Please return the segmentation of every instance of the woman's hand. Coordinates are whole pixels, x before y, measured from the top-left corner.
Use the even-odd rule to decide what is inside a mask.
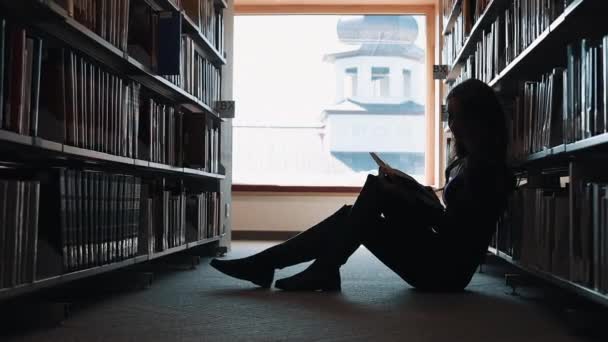
[[[378,172],[379,176],[390,182],[392,182],[394,181],[396,177],[396,173],[395,170],[389,167],[380,166]]]

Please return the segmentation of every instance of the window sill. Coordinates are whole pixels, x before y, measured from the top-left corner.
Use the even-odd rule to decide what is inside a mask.
[[[257,185],[235,184],[231,186],[233,192],[265,192],[288,193],[359,193],[362,188],[360,187],[336,186],[289,186],[267,185]]]

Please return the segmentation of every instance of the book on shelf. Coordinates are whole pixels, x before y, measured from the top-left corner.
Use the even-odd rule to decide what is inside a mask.
[[[608,132],[608,106],[606,89],[608,89],[608,74],[606,70],[608,63],[608,35],[596,40],[584,39],[570,43],[566,48],[566,68],[554,68],[550,73],[541,75],[539,81],[525,81],[518,84],[518,93],[507,105],[511,114],[511,150],[513,159],[522,160],[531,154],[564,144],[569,144]]]
[[[608,35],[596,41],[585,39],[569,44],[567,48],[567,71],[564,76],[567,81],[564,90],[564,115],[566,134],[566,142],[569,143],[588,138],[606,132],[607,113],[606,90],[608,86],[608,76],[605,71],[608,61]]]
[[[50,268],[61,273],[102,265],[130,258],[137,254],[141,183],[138,177],[94,171],[80,171],[61,168],[51,171],[42,185],[41,196],[41,205],[47,209],[41,211],[41,222],[45,222],[44,238],[52,249],[51,255],[45,255],[49,259],[56,258],[55,263],[61,265]],[[57,274],[45,274],[51,276]]]
[[[522,264],[531,268],[552,273],[569,280],[572,274],[570,259],[571,242],[569,221],[570,217],[569,207],[569,189],[552,186],[536,188],[526,185],[519,188],[509,201],[508,209],[499,222],[497,233],[498,250],[509,255]]]
[[[177,10],[155,11],[146,0],[48,0],[31,7],[38,12],[14,21],[14,13],[0,13],[0,128],[6,149],[0,170],[0,286],[4,296],[12,294],[15,287],[51,279],[69,273],[104,266],[222,235],[220,210],[221,194],[216,191],[216,181],[184,180],[183,169],[176,169],[166,178],[151,175],[150,163],[140,163],[133,169],[90,160],[74,163],[74,157],[129,162],[127,157],[179,167],[187,167],[218,173],[220,168],[220,121],[207,113],[191,112],[192,97],[212,107],[220,98],[221,70],[215,54],[224,50],[223,13],[217,1],[201,1],[197,18],[197,34],[190,37],[182,34],[182,0],[170,0]],[[191,96],[169,85],[159,77],[167,77]],[[11,140],[14,135],[5,131],[40,139]],[[52,166],[42,166],[49,161],[48,149],[55,149]],[[184,116],[200,126],[183,127]],[[167,95],[156,89],[158,84],[176,94]],[[43,17],[53,21],[51,26],[33,20]],[[104,62],[109,53],[113,54],[111,66]],[[17,142],[36,146],[14,148]],[[124,157],[115,159],[93,151]],[[205,39],[213,49],[205,48]],[[200,144],[184,146],[185,142]],[[16,158],[22,151],[24,158]]]
[[[212,173],[219,173],[220,143],[220,128],[218,123],[204,116],[186,113],[183,117],[183,140],[183,147],[184,145],[183,155],[184,167],[199,169]]]
[[[156,95],[136,82],[119,75],[103,65],[55,41],[31,37],[25,29],[7,24],[3,19],[1,46],[5,46],[1,58],[2,89],[0,100],[3,104],[1,127],[23,135],[29,135],[72,146],[130,158],[136,158],[176,166],[182,166],[184,134],[189,133],[189,141],[193,142],[197,139],[189,127],[182,128],[182,116],[187,113],[174,104]],[[182,37],[177,42],[188,54],[182,54],[181,74],[172,77],[180,82],[184,88],[200,100],[211,104],[219,100],[221,80],[219,69],[201,56],[199,47],[188,37]],[[219,172],[219,125],[207,121],[200,130],[199,148],[204,157],[196,158],[195,146],[189,146],[189,165],[210,172]],[[198,113],[189,113],[189,117],[206,115]]]
[[[214,108],[214,104],[221,99],[221,69],[210,62],[202,48],[191,38],[184,35],[181,41],[181,58],[180,71],[178,75],[164,75],[165,78],[195,97],[198,100],[206,104],[211,108]]]
[[[224,49],[224,24],[223,13],[221,9],[217,4],[215,0],[183,0],[182,3],[183,8],[186,14],[192,21],[201,34],[207,38],[207,39],[215,49],[221,53]]]
[[[478,28],[481,32],[480,37],[475,43],[475,50],[462,61],[459,74],[451,87],[469,78],[476,78],[489,83],[497,76],[542,34],[546,31],[554,20],[563,12],[566,5],[563,0],[515,0],[507,3],[506,8],[498,10],[496,15],[491,24],[486,27]],[[492,2],[480,0],[474,3],[475,7],[470,15],[476,22]],[[461,50],[453,51],[451,45],[444,56],[449,61]],[[446,37],[448,42],[451,38]]]
[[[131,158],[137,156],[137,145],[139,113],[139,102],[141,86],[137,83],[123,78],[106,70],[101,66],[70,50],[60,47],[48,46],[44,51],[44,57],[42,61],[39,120],[38,135],[43,138],[74,146]]]
[[[563,114],[563,80],[564,68],[556,68],[550,73],[541,76],[541,80],[537,82],[528,81],[521,83],[519,87],[521,90],[508,107],[512,113],[510,129],[511,135],[511,158],[515,160],[521,160],[534,153],[562,144],[564,139],[563,134],[564,125]]]
[[[141,134],[139,144],[141,152],[138,157],[144,160],[176,166],[182,166],[181,142],[182,130],[182,113],[173,105],[158,103],[152,98],[146,98],[142,103],[142,113],[144,113],[139,122]]]
[[[3,177],[0,181],[0,288],[14,287],[21,284],[33,282],[36,278],[37,264],[38,220],[40,185],[36,180],[21,180],[17,177]]]
[[[7,288],[66,273],[128,259],[138,255],[146,255],[194,242],[220,236],[220,194],[214,191],[190,192],[179,186],[169,186],[164,180],[142,183],[140,178],[128,175],[107,173],[93,170],[76,170],[61,168],[52,169],[3,170],[0,182],[0,244],[2,256],[0,260],[0,288]]]
[[[25,28],[9,23],[4,19],[0,17],[0,127],[21,134],[27,135],[35,133],[37,126],[38,114],[39,84],[42,40],[29,35]]]
[[[497,232],[497,250],[506,253],[525,266],[546,272],[604,294],[608,292],[608,263],[606,258],[608,249],[608,179],[604,169],[590,163],[571,162],[568,171],[568,182],[560,185],[557,179],[544,180],[542,184],[520,186],[509,201],[508,208],[498,225]]]
[[[127,44],[129,25],[129,20],[130,0],[53,0],[67,11],[68,15],[72,17],[77,21],[122,51],[127,51]]]
[[[219,194],[215,192],[193,192],[180,186],[170,185],[163,180],[143,185],[142,209],[141,216],[140,235],[146,237],[141,241],[147,243],[139,249],[141,253],[152,254],[183,245],[189,242],[195,242],[219,236]]]

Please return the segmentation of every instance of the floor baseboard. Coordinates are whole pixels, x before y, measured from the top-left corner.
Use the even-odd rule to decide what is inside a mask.
[[[300,233],[299,231],[249,231],[251,230],[243,231],[234,230],[230,233],[233,240],[252,240],[275,241],[283,241],[288,239]]]

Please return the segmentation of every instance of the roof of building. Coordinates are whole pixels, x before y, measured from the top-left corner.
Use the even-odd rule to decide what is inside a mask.
[[[424,115],[424,106],[418,103],[411,101],[407,101],[399,103],[363,103],[349,98],[329,107],[324,110],[324,114],[391,114],[414,115]]]
[[[398,44],[379,42],[374,43],[366,43],[361,45],[358,49],[342,52],[326,54],[323,59],[325,62],[334,62],[335,60],[353,57],[370,56],[379,57],[401,57],[421,62],[424,62],[424,51],[420,48],[412,44]]]
[[[347,43],[353,43],[358,44],[366,42],[390,42],[411,43],[415,41],[418,35],[418,25],[413,16],[409,15],[400,16],[396,15],[363,15],[361,16],[349,16],[341,17],[337,25],[337,31],[340,41]]]

